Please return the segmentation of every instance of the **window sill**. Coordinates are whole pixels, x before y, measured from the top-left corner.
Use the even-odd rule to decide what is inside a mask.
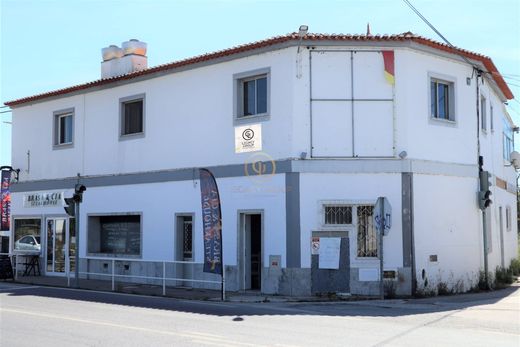
[[[243,116],[239,117],[235,116],[234,119],[234,124],[242,124],[260,122],[266,121],[270,120],[270,114],[266,113],[262,114],[260,114],[247,116]]]
[[[119,137],[119,141],[131,140],[143,138],[145,137],[145,133],[143,132],[139,132],[141,133],[136,133],[120,135]]]
[[[141,254],[137,255],[123,254],[103,253],[87,253],[87,257],[91,259],[102,260],[108,260],[108,258],[116,258],[124,260],[125,259],[130,259],[128,260],[137,259],[142,259],[142,255]]]
[[[74,143],[72,141],[71,143],[55,144],[53,146],[53,150],[69,149],[74,147]]]
[[[431,124],[438,125],[446,126],[451,127],[457,127],[457,122],[453,120],[446,120],[446,119],[430,117],[429,120]]]

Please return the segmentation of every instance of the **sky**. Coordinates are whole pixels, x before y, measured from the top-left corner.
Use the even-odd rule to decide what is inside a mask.
[[[6,101],[100,79],[101,48],[135,38],[148,43],[148,66],[154,66],[201,54],[296,31],[302,23],[308,25],[310,33],[325,33],[364,34],[369,22],[372,34],[395,34],[409,31],[439,41],[443,41],[401,0],[318,0],[189,0],[183,1],[143,0],[0,0],[0,107]],[[433,0],[409,0],[454,46],[490,56],[515,95],[520,99],[520,0]],[[0,108],[0,115],[0,165],[10,165],[10,117],[9,108]],[[516,124],[520,126],[520,100],[509,101],[508,111]]]

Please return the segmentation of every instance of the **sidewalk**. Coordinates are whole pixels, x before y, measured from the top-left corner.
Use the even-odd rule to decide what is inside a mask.
[[[385,299],[381,300],[377,297],[355,296],[314,296],[296,297],[262,294],[258,291],[234,292],[226,291],[226,300],[232,302],[258,303],[265,302],[329,302],[348,301],[354,303],[388,308],[400,306],[423,308],[442,305],[447,306],[463,305],[469,302],[492,300],[498,300],[510,294],[520,290],[520,283],[516,282],[509,288],[487,292],[461,294],[445,296],[437,296],[426,298]],[[188,300],[211,301],[221,301],[221,294],[219,290],[166,286],[165,297]],[[161,285],[144,284],[125,282],[115,282],[115,292],[151,296],[163,296],[163,289]],[[68,287],[67,278],[50,276],[19,276],[15,283],[57,287]],[[104,280],[80,279],[79,288],[83,289],[108,292],[112,291],[112,282]],[[76,288],[76,283],[72,277],[69,288]]]

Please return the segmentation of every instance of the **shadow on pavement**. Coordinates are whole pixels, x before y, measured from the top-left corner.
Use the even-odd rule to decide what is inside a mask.
[[[198,314],[234,317],[233,321],[239,322],[244,320],[244,316],[263,315],[298,315],[391,317],[461,310],[475,306],[492,304],[509,296],[520,296],[520,287],[516,285],[508,288],[489,292],[436,297],[420,299],[351,301],[321,302],[281,302],[251,303],[206,301],[177,299],[165,297],[137,295],[53,287],[30,286],[17,287],[15,286],[0,288],[0,294],[6,294],[19,297],[28,296],[57,299],[136,307],[149,309],[166,310]]]

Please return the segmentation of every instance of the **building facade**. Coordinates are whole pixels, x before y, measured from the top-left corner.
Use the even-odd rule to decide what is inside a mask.
[[[79,251],[81,272],[110,273],[109,259],[118,259],[118,272],[150,277],[162,272],[162,261],[192,261],[196,263],[166,270],[170,273],[203,280],[217,277],[202,272],[203,246],[198,168],[209,168],[217,178],[222,206],[223,248],[227,290],[255,289],[269,294],[304,295],[335,292],[375,295],[379,293],[379,267],[377,233],[374,226],[374,205],[378,197],[386,197],[391,205],[391,227],[384,237],[384,268],[387,285],[401,295],[436,288],[440,282],[459,292],[475,287],[484,264],[484,234],[487,240],[489,269],[508,266],[517,253],[516,172],[511,163],[514,125],[503,104],[513,96],[489,57],[447,46],[409,33],[391,36],[305,35],[301,41],[295,33],[153,68],[139,68],[126,74],[112,76],[106,62],[101,80],[7,103],[13,110],[12,163],[20,172],[19,181],[11,186],[12,195],[11,250],[20,250],[20,239],[28,235],[40,236],[41,263],[45,275],[63,275],[73,271],[76,233],[63,208],[63,198],[71,196],[77,181],[87,187],[80,210]],[[235,130],[252,124],[261,126],[261,151],[235,153]],[[479,188],[479,156],[483,156],[483,169],[492,173],[492,205],[485,210],[487,229],[477,199]],[[331,246],[333,269],[321,263],[326,245]],[[124,57],[109,57],[119,74]],[[216,284],[194,283],[198,286],[218,288]]]

